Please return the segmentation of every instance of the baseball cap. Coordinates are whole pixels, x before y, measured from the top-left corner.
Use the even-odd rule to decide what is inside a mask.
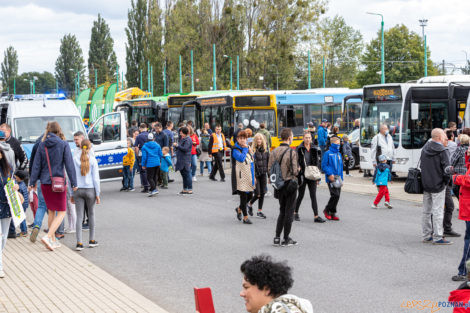
[[[310,127],[313,127],[315,125],[311,122],[310,121],[307,125]]]
[[[154,136],[153,133],[149,133],[148,136],[148,140],[154,140]]]
[[[378,158],[379,162],[382,162],[387,160],[387,157],[386,156],[382,154],[382,156],[381,154]]]
[[[326,119],[322,119],[322,122],[328,122],[328,120]]]

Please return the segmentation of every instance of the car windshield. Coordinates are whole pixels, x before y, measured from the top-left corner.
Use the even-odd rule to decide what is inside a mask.
[[[273,137],[275,134],[275,124],[274,122],[275,118],[274,110],[239,110],[235,112],[235,130],[238,129],[238,124],[241,123],[246,127],[251,128],[254,132],[258,130],[261,123],[264,123],[266,128],[270,133]]]
[[[57,121],[61,127],[63,133],[67,141],[73,141],[73,134],[79,131],[85,132],[83,123],[79,117],[75,116],[55,117],[57,116],[43,116],[41,117],[32,117],[18,118],[14,119],[14,136],[22,143],[34,143],[45,131],[47,123],[51,121]]]
[[[400,129],[400,119],[402,103],[394,101],[388,101],[368,102],[364,102],[361,116],[360,139],[361,146],[365,147],[370,146],[373,138],[379,131],[380,124],[386,124],[394,140],[395,146],[398,146]]]

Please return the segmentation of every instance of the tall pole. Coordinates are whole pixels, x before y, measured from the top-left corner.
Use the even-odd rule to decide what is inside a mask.
[[[119,91],[119,67],[120,66],[116,65],[116,79],[117,87],[116,91]]]
[[[16,78],[14,79],[13,90],[13,94],[16,94]]]
[[[163,84],[164,82],[163,94],[166,94],[167,93],[166,84],[166,62],[163,66]]]
[[[94,69],[95,83],[95,91],[97,88],[97,69]]]
[[[121,79],[121,88],[123,91],[125,87],[124,86],[124,74],[122,70]]]
[[[238,91],[240,86],[239,85],[239,57],[237,54],[237,89]]]
[[[147,92],[150,92],[151,87],[150,84],[150,63],[151,62],[147,61],[147,69],[148,87]]]
[[[233,76],[232,65],[232,59],[231,56],[229,62],[230,60],[230,90],[232,90],[233,83],[232,78],[233,80],[232,74]]]
[[[308,51],[308,89],[311,89],[311,70],[310,55],[310,51]]]
[[[214,91],[217,90],[216,79],[216,51],[215,44],[213,44],[213,89]]]
[[[325,58],[323,55],[322,67],[323,65],[323,88],[327,87],[326,86],[326,78],[325,63]]]
[[[77,96],[80,92],[80,73],[81,72],[77,71]]]
[[[58,82],[56,78],[56,93],[59,93],[58,86]]]
[[[426,40],[427,42],[426,34],[424,37],[424,76],[427,77],[427,45]]]
[[[383,17],[382,15],[381,28],[381,84],[385,84],[385,77],[384,60],[384,24]]]
[[[33,94],[35,94],[35,80],[33,76]]]
[[[143,89],[142,74],[142,69],[140,69],[140,89],[142,90]]]
[[[179,92],[182,93],[183,93],[182,78],[182,59],[180,54],[179,57]]]
[[[194,92],[194,76],[193,59],[193,50],[191,50],[191,92]]]
[[[153,66],[151,66],[150,69],[151,85],[151,95],[153,98],[154,94],[154,89],[153,74]]]

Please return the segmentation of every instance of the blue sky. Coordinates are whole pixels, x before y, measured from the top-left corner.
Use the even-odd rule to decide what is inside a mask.
[[[127,11],[130,6],[130,0],[91,0],[69,1],[52,0],[22,1],[0,0],[0,12],[2,12],[2,26],[0,30],[0,49],[2,53],[8,45],[13,45],[19,53],[20,73],[26,71],[54,71],[55,61],[59,53],[60,39],[65,33],[73,33],[79,38],[86,62],[92,23],[99,12],[103,15],[110,27],[112,36],[115,42],[115,49],[120,67],[125,67],[125,46],[126,38],[124,30],[127,22]],[[418,20],[426,17],[429,21],[426,30],[433,62],[440,62],[444,59],[458,67],[465,63],[465,50],[470,55],[470,27],[466,26],[470,7],[470,1],[456,0],[439,1],[433,0],[330,0],[327,16],[342,15],[348,24],[361,31],[366,43],[375,36],[380,26],[380,17],[367,15],[366,11],[384,14],[385,29],[401,23],[421,34],[421,30]]]

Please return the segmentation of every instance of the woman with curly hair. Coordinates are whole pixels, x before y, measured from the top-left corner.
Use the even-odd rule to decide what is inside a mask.
[[[253,204],[258,200],[258,211],[256,216],[259,218],[265,219],[266,217],[262,211],[264,200],[264,196],[267,191],[267,179],[269,156],[269,152],[267,148],[266,140],[264,134],[259,133],[254,136],[253,141],[254,159],[255,169],[256,187],[255,192],[252,198],[249,202],[247,206],[249,215],[253,217]]]
[[[239,295],[245,300],[245,305],[247,312],[254,313],[313,313],[312,304],[307,300],[293,295],[287,294],[289,289],[293,286],[292,269],[284,262],[274,262],[270,256],[260,255],[247,260],[242,264],[240,269],[243,275],[242,290]]]

